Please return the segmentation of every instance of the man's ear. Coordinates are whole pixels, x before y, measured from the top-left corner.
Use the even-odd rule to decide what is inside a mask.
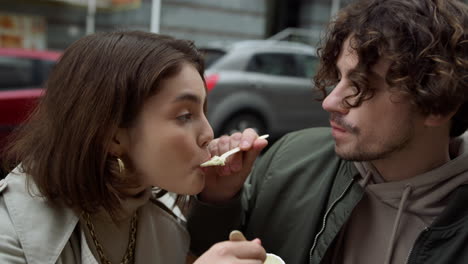
[[[441,126],[449,123],[452,118],[458,110],[458,106],[456,109],[451,112],[447,114],[441,115],[443,114],[431,114],[426,117],[425,122],[424,122],[426,126],[433,127]]]
[[[128,152],[129,143],[129,139],[128,130],[124,128],[119,128],[116,133],[112,139],[110,146],[110,153],[111,153],[116,156],[119,157]]]

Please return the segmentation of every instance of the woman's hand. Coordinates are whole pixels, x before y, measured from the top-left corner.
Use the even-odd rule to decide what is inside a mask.
[[[221,242],[214,245],[194,262],[194,264],[233,264],[237,263],[248,264],[261,264],[265,261],[266,257],[266,253],[265,249],[261,245],[260,239],[255,239],[251,241],[236,241],[238,242],[227,241]]]

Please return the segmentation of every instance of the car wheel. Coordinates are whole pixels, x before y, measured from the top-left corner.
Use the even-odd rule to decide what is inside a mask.
[[[257,116],[253,114],[248,113],[244,113],[240,114],[234,116],[227,121],[220,130],[220,132],[218,136],[223,135],[230,135],[236,132],[240,132],[248,128],[253,128],[259,135],[266,134],[266,126],[263,120]]]

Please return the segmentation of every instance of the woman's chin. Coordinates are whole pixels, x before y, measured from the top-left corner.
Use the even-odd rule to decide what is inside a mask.
[[[200,193],[204,189],[205,185],[205,178],[203,175],[202,177],[198,176],[191,181],[186,182],[180,185],[173,189],[169,188],[168,186],[167,191],[181,195],[196,195]]]
[[[196,195],[200,193],[204,189],[205,185],[205,177],[203,174],[202,176],[196,177],[196,179],[190,185],[186,186],[190,188],[187,189],[187,195]]]

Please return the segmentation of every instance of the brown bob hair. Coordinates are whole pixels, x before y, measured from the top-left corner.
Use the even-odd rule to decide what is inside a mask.
[[[443,115],[457,111],[453,117],[450,136],[454,137],[463,133],[468,127],[468,23],[468,6],[458,0],[361,0],[349,5],[339,12],[335,20],[330,24],[330,28],[319,53],[321,64],[314,80],[315,86],[326,96],[326,89],[337,84],[339,80],[336,64],[342,45],[348,37],[352,38],[351,44],[357,55],[359,62],[355,69],[349,73],[349,78],[357,90],[355,94],[346,98],[343,103],[349,108],[356,107],[373,96],[375,88],[370,85],[367,77],[378,60],[384,56],[392,61],[386,80],[392,89],[409,95],[413,103],[422,114],[438,114]]]
[[[139,113],[146,99],[151,96],[157,94],[161,80],[177,74],[185,63],[193,65],[204,79],[204,67],[202,57],[191,42],[157,34],[136,31],[124,32],[100,33],[87,36],[75,42],[67,48],[50,75],[45,85],[46,91],[32,115],[17,132],[7,150],[8,164],[15,165],[21,163],[21,169],[32,178],[42,196],[54,203],[68,206],[78,211],[94,212],[101,206],[112,215],[120,211],[120,200],[123,196],[123,190],[137,184],[131,175],[120,175],[116,158],[109,151],[111,142],[119,127],[129,127]]]

